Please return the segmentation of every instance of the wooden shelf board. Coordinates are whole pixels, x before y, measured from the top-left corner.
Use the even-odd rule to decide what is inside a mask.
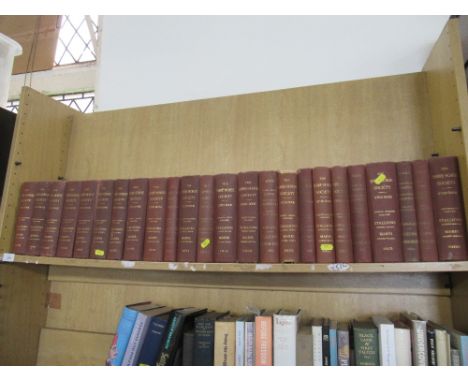
[[[251,264],[229,263],[195,263],[161,262],[129,261],[89,259],[62,258],[4,254],[2,258],[4,262],[8,262],[43,265],[116,269],[126,268],[130,269],[187,272],[218,272],[241,273],[362,273],[374,273],[447,272],[468,272],[468,261],[454,262],[383,263],[327,264]]]

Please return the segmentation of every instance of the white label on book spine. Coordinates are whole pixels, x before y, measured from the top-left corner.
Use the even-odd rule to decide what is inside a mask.
[[[15,254],[13,253],[4,253],[2,259],[3,262],[14,262],[15,260]]]
[[[329,264],[328,266],[328,270],[334,272],[344,272],[350,270],[351,268],[350,264],[342,263],[337,263],[333,264]]]

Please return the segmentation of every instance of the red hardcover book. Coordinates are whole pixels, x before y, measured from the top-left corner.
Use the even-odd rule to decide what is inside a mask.
[[[164,262],[175,262],[177,253],[177,228],[178,206],[179,190],[180,178],[176,177],[168,178],[167,193],[167,204],[165,224],[164,247]]]
[[[47,205],[49,196],[50,184],[52,182],[38,182],[38,184],[34,200],[33,213],[31,218],[31,222],[26,254],[36,256],[40,255],[41,243],[44,230],[47,213]]]
[[[129,180],[125,179],[118,179],[120,180],[115,180],[114,185],[112,201],[111,221],[109,231],[108,250],[106,259],[111,260],[121,260],[123,256],[123,252],[125,237],[125,233],[127,217],[128,189]]]
[[[51,257],[56,255],[61,219],[63,209],[65,188],[67,183],[63,181],[57,181],[55,182],[51,182],[49,192],[49,196],[47,206],[47,210],[44,230],[41,243],[40,256],[47,256]]]
[[[66,182],[63,208],[59,234],[56,255],[58,257],[62,257],[69,258],[73,256],[73,252],[76,229],[80,201],[81,181],[69,181]]]
[[[298,171],[298,185],[299,207],[299,217],[300,243],[301,255],[300,259],[302,263],[316,263],[315,244],[315,235],[314,212],[313,192],[312,183],[312,169],[302,169]]]
[[[163,261],[164,251],[164,234],[167,197],[167,178],[155,178],[148,181],[148,199],[146,219],[145,230],[145,235],[143,261],[149,261],[159,262]]]
[[[334,232],[336,251],[336,261],[339,263],[351,263],[354,261],[353,256],[352,233],[351,228],[351,215],[347,171],[346,167],[338,166],[331,168],[333,201],[334,227]]]
[[[362,165],[348,166],[349,196],[350,206],[353,253],[354,262],[359,263],[372,263],[372,252],[370,234],[370,228],[367,189],[366,168]]]
[[[123,257],[124,260],[133,261],[141,260],[143,252],[144,238],[146,215],[148,192],[148,179],[129,179],[128,197],[126,230]]]
[[[26,254],[30,229],[34,206],[34,200],[37,190],[38,182],[25,182],[21,185],[15,231],[15,237],[13,249],[14,253],[21,254]]]
[[[280,262],[285,263],[298,263],[300,259],[300,254],[299,229],[298,225],[299,221],[298,212],[298,196],[297,177],[296,173],[280,173],[278,176],[278,201],[280,251]]]
[[[238,174],[238,256],[239,263],[257,263],[259,260],[259,195],[258,172],[246,172]]]
[[[425,160],[412,161],[413,177],[417,222],[419,242],[419,249],[421,261],[434,262],[438,261],[438,257],[436,235],[434,221],[434,215],[432,201],[431,184],[428,161]]]
[[[456,157],[429,158],[429,166],[431,178],[431,185],[435,220],[435,224],[439,258],[440,261],[456,261],[467,260],[466,237],[466,226],[462,193],[458,166],[458,162]]]
[[[177,254],[177,262],[196,262],[197,246],[197,231],[198,221],[200,176],[183,176],[180,181],[180,183],[178,217],[178,231]]]
[[[390,262],[403,262],[401,224],[398,193],[398,187],[396,167],[395,163],[385,162],[381,163],[372,163],[367,165],[366,169],[368,184],[368,198],[371,228],[371,240],[373,251],[373,258],[376,263]]]
[[[73,258],[88,258],[90,250],[93,228],[95,216],[98,185],[98,181],[83,181],[81,187],[79,208],[76,227],[75,240],[73,252]]]
[[[398,183],[402,236],[402,248],[404,261],[409,262],[415,262],[420,261],[419,243],[417,221],[414,187],[413,176],[411,162],[400,162],[396,164],[397,168],[397,175]]]
[[[112,203],[114,183],[114,180],[103,180],[98,182],[97,189],[95,219],[94,221],[91,239],[91,248],[89,256],[91,258],[102,259],[106,259],[108,254],[108,249],[110,230],[112,215]]]
[[[334,263],[336,251],[335,246],[333,216],[333,208],[332,183],[330,169],[326,167],[317,167],[312,170],[313,182],[313,190],[316,236],[316,254],[318,263]]]
[[[237,261],[237,174],[220,174],[215,176],[215,239],[214,260],[218,263],[233,263]]]
[[[260,242],[260,263],[279,263],[279,231],[278,188],[278,176],[277,172],[271,171],[264,171],[259,173],[259,220]]]
[[[214,221],[215,217],[214,213],[215,195],[214,176],[208,175],[200,177],[199,213],[198,222],[197,256],[197,262],[210,263],[214,261],[213,255],[214,241]]]

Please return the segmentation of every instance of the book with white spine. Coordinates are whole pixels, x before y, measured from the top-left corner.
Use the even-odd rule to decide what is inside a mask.
[[[294,311],[289,311],[281,309],[278,313],[273,315],[273,357],[274,359],[273,366],[296,366],[296,344],[299,321],[300,310]]]
[[[323,364],[322,338],[322,328],[323,318],[315,318],[312,322],[311,330],[312,336],[312,354],[313,366],[322,366]]]
[[[400,316],[401,320],[409,326],[411,330],[412,356],[414,366],[428,366],[428,355],[427,334],[426,325],[428,321],[424,320],[416,314],[411,312],[412,313],[402,313]]]
[[[411,340],[411,334],[409,326],[400,321],[395,321],[394,324],[395,337],[396,359],[396,366],[412,366]]]
[[[395,336],[395,331],[394,324],[387,318],[383,316],[373,316],[372,319],[374,323],[378,329],[379,335],[379,360],[381,366],[396,366],[396,359]]]

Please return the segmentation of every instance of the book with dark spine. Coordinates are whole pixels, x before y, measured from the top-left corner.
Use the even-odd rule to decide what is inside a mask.
[[[370,236],[370,229],[369,214],[367,192],[367,187],[366,168],[362,165],[348,166],[349,196],[350,206],[353,253],[354,263],[372,263],[372,252]]]
[[[369,321],[353,321],[352,329],[353,335],[355,358],[355,366],[379,366],[379,354],[378,331],[374,324]]]
[[[126,230],[123,257],[124,260],[133,261],[141,260],[142,258],[144,241],[144,231],[146,218],[146,214],[148,191],[148,179],[131,179],[129,182],[128,197]]]
[[[431,184],[435,222],[439,259],[441,261],[458,261],[467,260],[466,231],[466,225],[458,164],[458,161],[456,157],[429,158],[429,166],[431,178]]]
[[[31,224],[31,219],[33,214],[34,204],[34,200],[38,186],[38,182],[24,182],[21,187],[16,221],[13,251],[18,254],[26,254]]]
[[[277,172],[269,171],[259,172],[259,222],[260,244],[260,263],[279,263],[279,228],[278,205],[278,179]]]
[[[373,258],[375,263],[394,262],[403,262],[401,224],[398,193],[398,187],[396,167],[395,163],[385,162],[368,164],[366,167],[368,190],[369,210],[371,226],[371,240],[373,252]]]
[[[302,169],[298,171],[298,184],[299,220],[301,263],[312,263],[316,262],[315,245],[315,235],[314,212],[313,190],[312,185],[312,169]]]
[[[111,221],[109,231],[108,250],[107,259],[116,260],[121,260],[123,256],[123,252],[125,237],[125,233],[127,216],[128,188],[129,180],[118,179],[120,180],[115,180],[112,201]]]
[[[215,176],[215,239],[214,260],[218,263],[233,263],[237,262],[237,174],[220,174]]]
[[[146,218],[145,228],[143,261],[154,261],[159,262],[163,261],[164,239],[164,228],[166,210],[167,194],[167,178],[154,178],[148,180],[148,198]]]
[[[335,253],[336,255],[334,233],[333,210],[332,183],[330,169],[326,167],[317,167],[312,170],[313,180],[313,190],[316,236],[316,255],[318,263],[334,263],[336,260]]]
[[[57,257],[62,257],[69,258],[73,256],[74,243],[80,200],[81,181],[67,181],[65,188],[64,204],[63,208],[56,254]]]
[[[197,262],[206,263],[212,263],[214,260],[213,254],[214,244],[214,224],[215,214],[214,216],[215,197],[214,176],[210,175],[200,176],[199,214],[198,219],[197,259]]]
[[[212,366],[214,363],[214,338],[215,324],[216,320],[226,316],[228,312],[221,313],[217,312],[208,312],[196,317],[194,321],[194,339],[193,362],[193,366]]]
[[[80,195],[80,201],[76,227],[75,242],[73,250],[73,258],[88,258],[91,244],[91,239],[95,217],[96,209],[96,204],[98,185],[98,181],[83,181],[82,183]]]
[[[414,190],[419,242],[419,249],[421,260],[432,262],[438,261],[438,257],[434,217],[431,190],[431,182],[428,161],[426,160],[417,160],[412,162],[413,178]]]
[[[399,162],[396,164],[397,168],[397,173],[399,192],[400,211],[402,232],[402,248],[404,261],[409,262],[415,262],[420,261],[419,242],[417,222],[416,207],[414,188],[414,183],[411,162]]]
[[[241,263],[257,263],[259,260],[259,197],[258,172],[246,172],[238,174],[238,261]]]
[[[178,216],[178,229],[177,233],[178,237],[177,248],[177,254],[176,258],[178,262],[195,262],[197,253],[197,231],[198,221],[200,176],[183,176],[180,181]]]
[[[353,251],[351,225],[350,204],[347,171],[346,167],[336,166],[331,169],[333,202],[334,236],[336,256],[336,262],[341,263],[353,263]]]
[[[428,366],[437,366],[436,342],[436,337],[435,328],[430,325],[426,325],[426,329],[428,353]]]
[[[178,177],[172,177],[167,179],[167,204],[165,222],[164,247],[164,262],[175,262],[177,253],[177,231],[178,223],[177,225],[178,209],[179,190],[180,178]]]
[[[103,180],[98,182],[95,217],[92,233],[91,248],[89,256],[90,258],[103,259],[107,259],[108,246],[111,220],[112,216],[112,201],[114,184],[114,180]]]
[[[331,366],[330,353],[330,320],[326,318],[323,320],[322,329],[322,348],[323,366]]]
[[[26,254],[36,256],[40,255],[42,237],[44,232],[48,201],[51,182],[38,182],[38,184],[34,200],[33,211],[32,215]]]
[[[47,204],[47,210],[44,229],[41,243],[40,256],[55,256],[56,254],[58,240],[64,201],[64,197],[66,182],[62,181],[57,181],[50,184],[49,196]]]
[[[194,341],[194,332],[193,330],[189,330],[183,333],[182,358],[182,366],[193,366],[194,348],[193,349]]]
[[[298,263],[300,259],[300,250],[298,206],[298,200],[297,177],[296,173],[280,173],[278,176],[278,214],[279,218],[280,262],[285,263]]]

